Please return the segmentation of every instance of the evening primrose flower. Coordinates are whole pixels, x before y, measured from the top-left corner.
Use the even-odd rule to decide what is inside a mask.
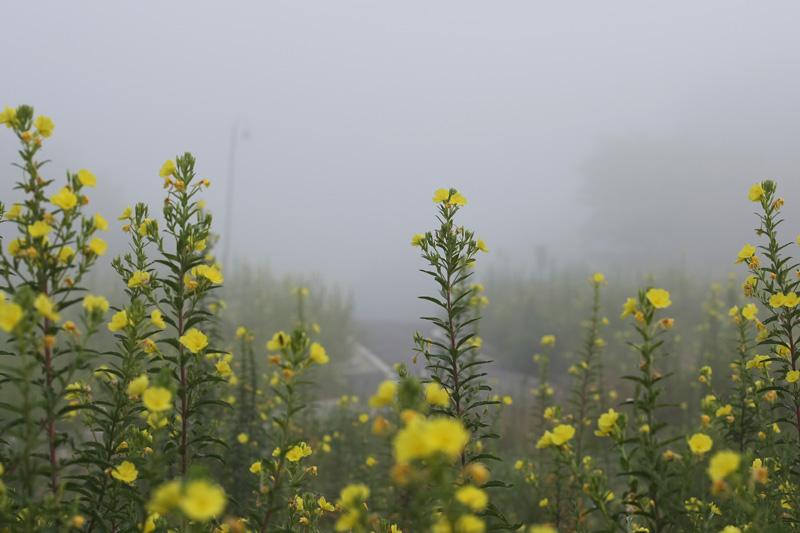
[[[216,371],[223,375],[227,375],[231,373],[232,372],[229,363],[223,360],[220,360],[216,365]]]
[[[460,193],[454,193],[450,198],[448,202],[448,204],[455,205],[459,205],[463,206],[467,205],[467,201],[465,197]]]
[[[595,431],[595,435],[600,436],[607,436],[612,433],[616,425],[616,423],[619,417],[619,413],[615,412],[612,407],[608,412],[601,415],[598,420],[598,430]]]
[[[620,316],[621,319],[623,319],[630,315],[634,314],[636,311],[636,307],[637,303],[636,299],[632,298],[627,298],[627,300],[623,306],[623,312]]]
[[[33,238],[43,237],[49,234],[52,228],[47,222],[41,220],[34,222],[36,223],[27,226],[28,231]]]
[[[761,197],[765,192],[760,182],[752,186],[749,191],[748,197],[750,201],[755,202],[760,201]]]
[[[375,395],[370,398],[369,403],[371,407],[379,407],[392,404],[394,400],[397,390],[397,384],[391,380],[386,380],[380,384]]]
[[[461,503],[469,507],[474,511],[479,511],[485,509],[488,504],[488,496],[486,492],[472,485],[465,485],[458,489],[455,494],[456,499]]]
[[[95,228],[99,231],[108,231],[108,223],[99,213],[94,216],[94,224]]]
[[[416,234],[412,237],[411,244],[413,246],[420,246],[421,242],[425,239],[425,235],[421,234]]]
[[[738,453],[731,451],[725,450],[716,453],[709,462],[708,473],[712,481],[717,481],[722,480],[729,476],[732,473],[738,470],[741,461],[741,457]]]
[[[22,209],[22,204],[15,204],[5,213],[5,217],[10,220],[16,219],[20,216]]]
[[[169,389],[162,387],[150,387],[142,394],[142,400],[145,407],[151,412],[158,413],[169,410],[173,407],[172,402],[172,393]]]
[[[144,393],[147,389],[149,385],[149,378],[145,375],[141,375],[136,378],[132,379],[127,388],[126,393],[130,396],[139,396]]]
[[[788,308],[792,308],[797,306],[800,302],[800,298],[798,298],[797,293],[792,292],[787,294],[783,305]]]
[[[204,334],[195,328],[191,328],[187,333],[179,338],[179,342],[193,353],[197,353],[203,349],[208,345],[208,337]]]
[[[78,179],[82,185],[92,187],[96,187],[97,180],[94,174],[85,169],[81,169],[78,173]]]
[[[758,312],[758,309],[756,305],[751,303],[746,305],[742,308],[742,315],[745,319],[750,320],[754,320],[755,316]]]
[[[741,263],[745,260],[748,259],[754,255],[756,250],[755,247],[749,244],[745,244],[742,248],[737,255],[737,261],[734,262],[737,264]]]
[[[223,283],[224,279],[220,271],[216,268],[212,266],[202,265],[198,266],[196,271],[197,275],[204,277],[213,283],[217,283],[218,284]]]
[[[670,296],[668,291],[661,289],[650,289],[646,294],[647,300],[656,308],[661,309],[669,307],[671,304]]]
[[[199,521],[207,521],[221,514],[227,504],[227,498],[224,491],[221,487],[206,480],[202,479],[189,482],[179,503],[180,508],[189,519]]]
[[[437,405],[443,407],[450,405],[450,399],[446,390],[442,388],[437,382],[432,382],[427,384],[425,388],[426,402],[432,405]]]
[[[53,121],[48,117],[41,115],[35,120],[34,125],[40,133],[42,137],[47,138],[52,135],[55,126]]]
[[[128,461],[124,461],[119,465],[115,466],[111,473],[113,478],[124,482],[130,483],[136,480],[138,476],[138,472],[134,464]]]
[[[546,346],[554,346],[556,340],[554,335],[546,335],[541,338],[540,343],[541,345]]]
[[[149,284],[150,276],[149,272],[143,272],[137,269],[133,274],[126,285],[131,288],[136,288],[145,285],[145,286]]]
[[[13,127],[17,121],[17,112],[16,108],[12,108],[6,105],[4,111],[0,112],[0,124],[6,124],[6,127],[9,128]]]
[[[99,238],[95,237],[90,241],[89,246],[90,251],[98,255],[105,255],[108,246],[106,242]]]
[[[163,319],[161,311],[155,308],[151,313],[151,324],[155,326],[160,329],[164,329],[166,327],[166,323]]]
[[[82,305],[87,311],[92,312],[96,309],[98,309],[102,312],[108,311],[109,307],[109,302],[102,296],[95,296],[90,294],[86,296],[85,295]]]
[[[132,216],[133,211],[131,206],[127,206],[123,211],[120,217],[116,218],[119,220],[126,220],[131,218]]]
[[[325,349],[319,343],[315,342],[310,346],[309,358],[316,363],[321,365],[325,364],[329,362],[329,356],[327,356]]]
[[[800,377],[800,371],[795,370],[791,370],[787,372],[786,377],[786,381],[790,383],[794,383],[797,382]]]
[[[321,509],[325,511],[334,511],[335,507],[327,501],[324,497],[325,496],[320,496],[320,497],[317,502],[320,509]]]
[[[694,453],[701,454],[709,451],[712,447],[713,443],[712,439],[708,436],[701,433],[697,433],[692,436],[688,441],[689,449]]]
[[[50,197],[50,202],[65,211],[70,210],[78,204],[77,196],[65,187],[59,191],[59,193]]]
[[[448,200],[450,196],[449,191],[443,188],[439,188],[441,189],[436,190],[433,200],[434,203],[440,203]]]
[[[34,302],[34,306],[41,315],[52,321],[56,322],[60,321],[61,317],[56,311],[56,305],[43,293],[38,295]]]
[[[778,292],[770,297],[769,302],[770,306],[774,308],[780,307],[784,305],[786,301],[786,296],[782,292]]]
[[[770,357],[765,355],[756,354],[751,360],[746,363],[746,369],[756,368],[761,369],[769,367],[772,363],[772,361],[769,361]]]
[[[272,351],[279,351],[289,346],[290,338],[282,331],[278,331],[280,332],[275,333],[270,341],[268,341],[266,346],[267,350]]]
[[[247,443],[249,439],[249,435],[245,433],[240,433],[237,437],[237,441],[241,444],[245,444]]]
[[[173,175],[176,170],[176,166],[174,160],[170,159],[165,162],[162,166],[161,170],[159,172],[159,176],[165,178],[169,177],[169,176]]]
[[[251,473],[258,474],[262,471],[262,465],[261,461],[257,461],[253,463],[249,469]]]
[[[108,325],[108,329],[112,332],[116,332],[122,329],[128,325],[128,319],[126,311],[122,310],[117,313],[113,316],[111,321]]]
[[[7,303],[3,300],[0,304],[0,329],[6,332],[11,332],[23,317],[23,308],[18,304],[13,302]]]

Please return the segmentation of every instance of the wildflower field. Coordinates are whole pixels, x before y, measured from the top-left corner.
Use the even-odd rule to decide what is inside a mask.
[[[604,274],[590,275],[580,307],[564,313],[566,331],[581,332],[572,354],[559,352],[561,332],[543,331],[532,320],[526,287],[505,281],[507,294],[492,302],[496,317],[482,323],[489,301],[476,276],[489,245],[457,220],[468,199],[454,188],[434,191],[429,232],[408,234],[430,284],[428,321],[439,335],[408,338],[416,356],[393,367],[397,377],[379,384],[371,397],[360,399],[335,388],[314,386],[350,347],[341,333],[350,328],[347,304],[335,295],[324,306],[305,286],[283,287],[268,316],[259,305],[257,276],[226,293],[225,269],[213,257],[216,236],[202,197],[211,181],[194,175],[195,158],[188,153],[153,167],[153,187],[163,186],[166,201],[157,208],[139,203],[109,222],[92,207],[90,191],[104,183],[87,169],[68,173],[65,182],[50,178],[42,153],[55,129],[54,121],[24,106],[2,110],[0,120],[19,144],[19,161],[12,162],[22,202],[0,204],[4,236],[0,253],[0,330],[0,531],[17,532],[399,532],[480,533],[484,531],[771,532],[799,530],[800,404],[797,334],[800,270],[792,257],[800,238],[777,235],[784,203],[774,182],[764,181],[743,192],[756,208],[756,237],[730,259],[741,269],[725,288],[716,284],[706,302],[691,300],[702,316],[692,340],[676,338],[681,302],[673,303],[668,280],[644,286],[614,300]],[[481,337],[498,337],[500,350],[529,352],[519,371],[535,369],[534,386],[516,396],[497,393]],[[104,293],[87,283],[99,262],[111,260],[118,288]],[[108,259],[106,239],[125,239],[131,252]],[[694,359],[678,358],[682,343],[694,342]],[[425,367],[423,378],[410,374],[409,363]],[[239,289],[243,297],[221,299]]]

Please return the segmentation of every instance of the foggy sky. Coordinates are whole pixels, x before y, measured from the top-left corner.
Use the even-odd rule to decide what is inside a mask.
[[[800,233],[794,208],[800,204],[800,158],[796,155],[800,131],[800,33],[796,29],[800,6],[790,2],[484,2],[462,1],[412,2],[340,1],[336,2],[63,2],[6,3],[0,41],[4,54],[0,106],[30,104],[57,124],[42,154],[53,160],[48,176],[62,180],[65,170],[90,169],[99,180],[92,202],[118,232],[116,218],[125,206],[144,200],[157,209],[164,196],[158,171],[165,160],[189,150],[197,157],[199,176],[213,182],[205,198],[215,217],[214,230],[223,235],[232,131],[237,131],[232,251],[237,260],[266,261],[278,271],[323,272],[325,279],[353,289],[359,316],[419,314],[413,295],[433,292],[417,250],[409,246],[411,235],[434,229],[433,191],[454,186],[470,201],[458,220],[485,240],[492,253],[479,257],[479,268],[532,268],[536,246],[546,246],[549,258],[561,264],[578,259],[599,269],[611,264],[602,236],[591,235],[593,211],[590,180],[605,173],[612,185],[617,172],[636,186],[646,213],[657,212],[659,218],[627,221],[653,239],[670,228],[670,217],[713,221],[714,233],[680,225],[667,256],[702,254],[705,267],[724,272],[756,224],[746,194],[753,182],[775,177],[787,202],[787,240]],[[16,143],[9,131],[0,131],[1,199],[14,201]],[[675,209],[653,211],[646,207],[665,191]],[[624,216],[636,196],[617,206],[611,193],[607,211]],[[694,154],[661,172],[673,146],[676,156]],[[636,162],[644,138],[650,159]],[[653,254],[648,269],[666,260]]]

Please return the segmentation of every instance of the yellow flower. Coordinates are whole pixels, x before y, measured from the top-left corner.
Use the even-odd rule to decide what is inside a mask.
[[[545,525],[533,525],[528,531],[527,533],[559,533],[555,528]]]
[[[786,377],[786,381],[790,383],[794,383],[797,382],[798,378],[800,378],[800,371],[795,370],[791,370],[787,372]]]
[[[45,222],[40,220],[31,225],[27,226],[28,231],[33,238],[37,238],[42,237],[50,233],[51,229],[52,229],[50,225]]]
[[[136,480],[138,476],[138,472],[134,464],[128,461],[125,461],[115,467],[111,474],[113,478],[121,481],[130,483]]]
[[[604,275],[601,273],[595,273],[592,278],[595,283],[602,283],[604,280]]]
[[[425,237],[424,235],[420,234],[415,234],[412,238],[411,245],[414,246],[420,246],[421,241],[423,241]]]
[[[370,398],[369,405],[373,407],[379,407],[392,404],[397,391],[397,385],[394,381],[386,380],[379,385],[376,395]]]
[[[280,332],[275,333],[270,341],[268,341],[266,346],[267,350],[274,351],[279,351],[285,348],[289,345],[290,339],[283,331],[278,331]]]
[[[771,296],[769,300],[770,307],[776,308],[780,307],[784,305],[786,301],[786,296],[782,292],[778,292],[778,293]]]
[[[737,255],[737,260],[735,263],[741,263],[745,260],[748,259],[754,255],[756,250],[754,246],[748,244],[744,245]]]
[[[256,474],[260,473],[262,470],[262,465],[261,461],[257,461],[252,464],[250,468],[250,472]]]
[[[377,464],[377,460],[372,456],[368,456],[365,462],[365,465],[369,467],[371,467]]]
[[[44,116],[40,116],[35,120],[34,125],[40,133],[42,137],[46,138],[52,135],[54,128],[54,122],[48,117]]]
[[[106,242],[101,239],[95,237],[90,241],[89,246],[91,251],[98,255],[105,255],[108,246]]]
[[[59,261],[66,264],[70,262],[72,258],[75,254],[75,250],[68,246],[63,246],[58,253]]]
[[[165,178],[170,176],[176,171],[176,166],[174,160],[170,159],[165,162],[162,166],[161,170],[159,172],[159,176]]]
[[[339,505],[351,511],[357,509],[362,503],[366,501],[370,494],[370,490],[366,485],[360,484],[352,484],[342,488],[340,496]]]
[[[5,110],[0,113],[0,124],[5,123],[7,128],[11,128],[16,124],[17,118],[17,112],[16,108],[12,108],[8,106],[5,106]]]
[[[727,525],[724,529],[719,532],[722,533],[742,533],[741,529],[737,527],[732,525]]]
[[[709,451],[712,447],[713,443],[712,439],[708,436],[701,433],[697,433],[690,438],[688,442],[689,447],[692,452],[701,454]]]
[[[128,319],[126,311],[122,310],[114,315],[111,322],[108,324],[108,328],[111,332],[115,332],[120,330],[128,325]]]
[[[720,417],[726,416],[731,414],[732,410],[732,405],[728,404],[727,405],[716,410],[715,415],[715,416]]]
[[[208,345],[208,340],[207,336],[195,328],[191,328],[187,333],[179,338],[179,342],[193,353],[197,353],[203,349]]]
[[[554,335],[546,335],[541,338],[540,344],[544,346],[554,346],[556,340]]]
[[[739,454],[735,452],[724,450],[716,453],[709,462],[708,473],[712,481],[722,480],[738,469],[740,464],[741,458]]]
[[[329,355],[328,357],[325,350],[319,343],[315,342],[310,346],[310,351],[309,358],[313,361],[321,365],[325,364],[329,362]]]
[[[6,212],[5,217],[10,220],[14,220],[20,216],[22,209],[22,204],[15,204]]]
[[[465,485],[457,490],[455,494],[456,499],[461,503],[469,507],[474,511],[479,511],[485,509],[488,504],[488,496],[486,492],[472,485]]]
[[[286,459],[292,462],[297,462],[304,457],[303,449],[299,446],[295,446],[287,451],[286,455]]]
[[[551,439],[554,445],[559,446],[573,437],[575,433],[575,428],[569,425],[562,425],[564,424],[554,427]]]
[[[798,298],[797,293],[792,292],[787,294],[784,302],[784,306],[791,308],[796,307],[800,302],[800,298]]]
[[[94,225],[97,230],[102,231],[108,231],[108,223],[99,213],[94,216]]]
[[[96,178],[94,174],[85,169],[81,169],[78,173],[78,179],[82,185],[92,187],[96,187]]]
[[[318,504],[320,508],[321,509],[325,511],[333,511],[336,509],[333,505],[326,501],[326,500],[322,495],[318,500]]]
[[[433,200],[434,203],[440,203],[448,200],[450,195],[448,189],[439,188],[435,193]]]
[[[9,303],[4,302],[0,302],[0,329],[6,332],[11,332],[23,317],[23,308],[18,304],[13,302]]]
[[[181,483],[178,481],[169,481],[156,488],[153,492],[153,496],[146,506],[148,512],[154,513],[165,514],[169,512],[179,504],[181,496]]]
[[[760,369],[769,367],[772,363],[772,361],[769,361],[769,356],[756,354],[751,360],[746,363],[746,369],[756,368]]]
[[[212,266],[200,265],[196,269],[197,275],[204,277],[213,283],[217,283],[218,284],[223,283],[224,279],[220,271]]]
[[[600,436],[607,436],[611,434],[615,427],[620,414],[616,412],[611,408],[608,412],[601,415],[598,420],[598,430],[595,431],[595,435]]]
[[[623,312],[619,318],[623,319],[632,314],[636,313],[636,307],[637,303],[634,298],[628,298],[625,304],[623,304]]]
[[[69,188],[63,187],[59,193],[50,197],[50,202],[65,211],[67,211],[76,206],[78,202],[77,196],[68,189]]]
[[[151,324],[155,326],[160,329],[163,329],[167,326],[163,319],[161,311],[155,308],[151,313]]]
[[[481,239],[479,238],[477,242],[477,249],[485,253],[488,253],[489,251],[486,247],[486,246],[485,242]]]
[[[249,438],[248,434],[244,433],[240,433],[237,437],[237,441],[241,444],[245,444],[248,442]]]
[[[158,226],[158,222],[153,219],[145,219],[139,226],[137,229],[138,233],[142,236],[146,236],[150,234],[155,231]]]
[[[41,315],[55,322],[60,321],[61,317],[56,311],[55,304],[43,293],[38,295],[34,302],[34,306]]]
[[[172,393],[170,390],[163,387],[152,387],[143,392],[142,398],[143,404],[149,411],[157,413],[169,410],[173,407],[172,402]]]
[[[149,384],[149,378],[145,375],[141,375],[131,381],[128,386],[126,391],[129,396],[134,396],[132,395],[140,396],[148,388]]]
[[[760,201],[761,197],[765,192],[761,184],[762,183],[757,183],[750,188],[748,196],[749,200],[753,202],[757,202]]]
[[[231,373],[231,369],[229,363],[225,361],[221,360],[216,365],[216,371],[223,375],[226,375]]]
[[[133,211],[131,206],[127,206],[123,211],[123,212],[119,218],[118,216],[118,220],[126,220],[131,218]]]
[[[186,516],[192,520],[201,521],[205,521],[214,518],[222,513],[227,503],[227,499],[224,490],[220,487],[205,480],[196,480],[190,482],[185,489],[184,494],[179,503],[180,508]]]
[[[426,402],[433,405],[438,405],[444,407],[450,406],[450,399],[446,390],[442,388],[439,384],[435,382],[427,383],[425,390],[426,398]]]
[[[448,204],[460,205],[463,206],[467,205],[467,201],[465,197],[460,193],[455,193],[450,198],[448,202]]]
[[[647,300],[656,308],[660,309],[669,307],[671,303],[669,292],[665,290],[661,289],[650,289],[646,294]]]
[[[463,515],[456,519],[454,526],[454,533],[484,533],[486,529],[485,523],[479,518],[473,515],[469,514],[467,515]]]
[[[126,285],[131,288],[141,287],[141,286],[149,284],[150,276],[149,272],[143,272],[137,269],[133,274]]]
[[[748,320],[753,320],[758,312],[758,309],[756,305],[751,303],[743,307],[742,312],[742,316]]]

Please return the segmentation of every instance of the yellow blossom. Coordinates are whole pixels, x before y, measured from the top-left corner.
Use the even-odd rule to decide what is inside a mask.
[[[166,323],[163,319],[161,311],[155,308],[151,313],[151,324],[160,329],[164,329],[166,327]]]
[[[89,246],[90,250],[97,255],[105,255],[108,246],[106,242],[99,238],[95,237],[90,241]]]
[[[440,203],[448,200],[450,195],[449,190],[441,188],[436,191],[432,201],[435,203]]]
[[[72,258],[75,254],[75,250],[68,246],[63,246],[58,253],[59,261],[66,264],[70,262]]]
[[[328,363],[330,359],[327,355],[325,349],[319,343],[315,342],[310,346],[309,358],[313,361],[321,365]]]
[[[148,512],[154,513],[165,514],[169,512],[178,505],[181,497],[181,485],[180,481],[170,481],[161,485],[154,490],[151,499],[146,506]]]
[[[554,335],[546,335],[541,338],[540,343],[541,345],[546,346],[554,346],[556,340]]]
[[[189,519],[197,521],[206,521],[221,515],[227,503],[227,498],[223,489],[217,485],[213,484],[205,480],[201,479],[189,482],[179,503],[180,508]]]
[[[458,489],[455,494],[456,500],[467,506],[474,511],[479,511],[485,509],[488,504],[488,496],[486,492],[472,485],[465,485]]]
[[[477,242],[477,249],[485,253],[488,253],[489,251],[486,246],[485,242],[481,239],[479,238]]]
[[[115,332],[122,329],[128,325],[128,319],[126,311],[122,310],[114,315],[111,322],[108,324],[108,328],[111,332]]]
[[[123,211],[120,217],[118,217],[118,220],[126,220],[131,218],[133,211],[131,206],[127,206]]]
[[[619,413],[615,412],[612,407],[608,412],[601,415],[598,420],[598,430],[595,431],[595,435],[600,436],[607,436],[612,433],[616,425],[616,423],[619,417]]]
[[[82,185],[92,187],[96,187],[96,178],[94,174],[85,169],[81,169],[78,173],[78,179]]]
[[[755,202],[760,201],[761,197],[765,192],[760,182],[752,186],[749,191],[748,197],[750,201]]]
[[[446,390],[441,387],[438,383],[433,382],[427,384],[425,388],[426,402],[433,405],[438,405],[444,407],[448,406],[450,402],[449,396]]]
[[[68,189],[69,188],[63,187],[59,193],[50,197],[50,202],[65,211],[70,210],[78,204],[77,196]]]
[[[787,372],[786,377],[786,381],[790,383],[794,383],[797,382],[798,378],[800,378],[800,371],[795,370],[791,370]]]
[[[47,138],[52,135],[54,128],[54,122],[48,117],[41,115],[35,120],[34,125],[40,133],[42,137]]]
[[[225,375],[229,374],[232,372],[228,362],[220,360],[216,365],[216,369],[220,374]]]
[[[218,284],[223,283],[224,279],[220,271],[216,268],[212,266],[200,265],[196,269],[197,275],[204,277],[213,283],[217,283]]]
[[[274,351],[279,351],[289,346],[290,338],[282,331],[278,331],[280,332],[275,333],[270,341],[268,341],[266,346],[267,350]]]
[[[143,394],[149,385],[149,378],[145,375],[141,375],[136,378],[132,379],[129,384],[126,391],[129,396],[139,396]]]
[[[772,363],[772,361],[769,361],[769,356],[756,354],[751,360],[746,363],[746,369],[756,368],[760,369],[769,367]]]
[[[740,464],[741,458],[738,453],[731,451],[724,450],[716,453],[709,462],[708,473],[712,481],[723,480],[738,469]]]
[[[708,451],[712,448],[713,443],[712,439],[708,436],[701,433],[696,433],[689,439],[688,443],[690,450],[694,453],[702,454]]]
[[[737,254],[737,261],[734,263],[741,263],[745,260],[748,259],[754,255],[756,250],[755,247],[747,243]]]
[[[623,307],[623,312],[620,316],[621,319],[623,319],[630,315],[635,314],[636,310],[637,301],[633,298],[628,298]]]
[[[237,441],[241,444],[245,444],[248,442],[249,438],[248,434],[244,433],[240,433],[237,437]]]
[[[9,128],[13,127],[17,121],[17,109],[6,106],[5,107],[4,111],[0,112],[0,124],[6,124],[6,127]]]
[[[208,340],[207,336],[195,328],[191,328],[187,333],[179,338],[179,342],[193,353],[197,353],[203,349],[208,345]]]
[[[425,236],[421,234],[416,234],[412,237],[411,244],[413,246],[420,246],[420,243],[424,240]]]
[[[459,205],[463,206],[467,205],[467,201],[465,197],[460,193],[454,193],[450,198],[448,202],[448,205]]]
[[[334,511],[335,507],[331,504],[322,496],[317,501],[319,508],[325,511]]]
[[[119,465],[115,466],[111,473],[113,478],[121,481],[130,483],[136,480],[138,476],[138,472],[134,464],[128,461],[124,461]]]
[[[661,289],[650,289],[646,294],[647,300],[656,308],[661,309],[669,307],[671,304],[670,296],[668,291]]]
[[[159,172],[159,176],[165,178],[171,176],[176,171],[176,166],[174,160],[170,159],[165,162],[162,166],[161,170]]]
[[[150,275],[148,272],[143,272],[139,270],[136,270],[128,281],[127,286],[133,288],[149,285]]]
[[[256,474],[260,473],[262,470],[262,465],[261,461],[257,461],[253,463],[252,464],[250,468],[250,472]]]
[[[15,204],[5,213],[5,217],[10,220],[16,219],[20,216],[22,209],[22,204]]]
[[[35,222],[35,223],[27,226],[28,231],[33,238],[37,238],[42,237],[50,233],[52,227],[44,221],[40,220]]]
[[[391,380],[386,380],[379,385],[376,395],[372,396],[369,401],[370,406],[375,407],[379,407],[392,404],[394,400],[397,390],[397,384]]]
[[[34,302],[34,306],[41,315],[52,321],[56,322],[60,321],[61,317],[56,311],[56,305],[43,293],[38,295]]]
[[[769,303],[771,307],[776,308],[780,307],[784,305],[786,301],[786,296],[782,292],[778,292],[769,298]]]
[[[99,231],[108,231],[108,223],[99,213],[94,216],[94,224],[95,228]]]
[[[800,303],[800,299],[795,292],[790,292],[792,293],[787,294],[784,302],[784,306],[790,308],[796,307]]]
[[[6,332],[11,332],[23,317],[23,309],[18,303],[1,301],[0,304],[0,329]]]
[[[143,404],[149,411],[158,413],[172,409],[172,393],[170,390],[163,387],[151,387],[144,391],[142,398]]]

